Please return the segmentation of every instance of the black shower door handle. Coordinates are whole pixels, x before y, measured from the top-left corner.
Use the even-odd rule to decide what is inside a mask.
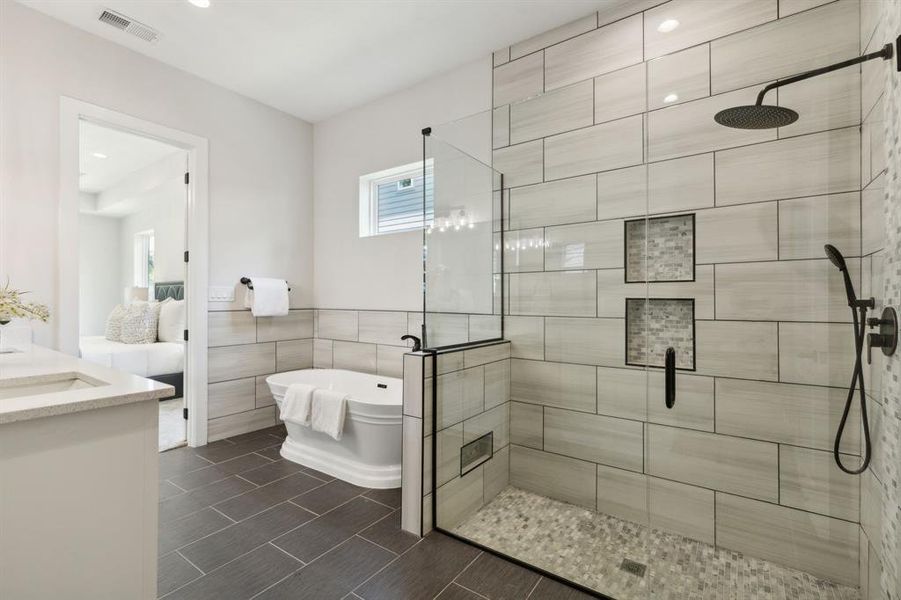
[[[673,409],[676,397],[676,374],[675,370],[676,362],[676,354],[674,348],[668,347],[665,353],[665,404],[668,409]]]

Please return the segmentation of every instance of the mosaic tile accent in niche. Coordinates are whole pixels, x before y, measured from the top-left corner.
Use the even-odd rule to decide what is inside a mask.
[[[671,281],[694,281],[695,277],[695,214],[684,214],[671,216],[625,221],[625,282],[630,283],[652,281],[662,282]]]
[[[663,367],[666,349],[671,346],[676,350],[676,369],[695,370],[695,346],[694,299],[660,299],[626,298],[626,364],[637,366]]]

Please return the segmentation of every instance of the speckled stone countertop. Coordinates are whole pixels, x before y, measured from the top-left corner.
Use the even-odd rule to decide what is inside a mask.
[[[11,423],[174,396],[174,387],[76,358],[66,354],[34,345],[29,352],[0,354],[0,425]]]

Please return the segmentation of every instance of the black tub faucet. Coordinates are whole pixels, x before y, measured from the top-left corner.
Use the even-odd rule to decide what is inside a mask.
[[[412,338],[413,342],[412,352],[419,352],[421,349],[421,341],[419,337],[412,335],[408,334],[402,336],[400,340],[405,341]]]

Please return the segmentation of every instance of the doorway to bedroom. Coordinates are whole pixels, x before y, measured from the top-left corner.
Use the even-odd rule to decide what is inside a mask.
[[[188,151],[152,138],[82,119],[79,123],[79,304],[79,353],[84,359],[172,385],[177,390],[174,397],[159,401],[159,451],[168,450],[186,444],[186,399],[188,387],[184,385],[186,366],[186,244],[188,187],[186,179]]]

